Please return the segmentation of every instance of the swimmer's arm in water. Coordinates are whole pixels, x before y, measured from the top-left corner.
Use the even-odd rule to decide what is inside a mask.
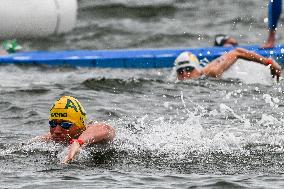
[[[44,135],[35,137],[31,139],[31,142],[39,141],[43,141],[46,142],[51,141],[51,133],[50,132]]]
[[[213,77],[219,77],[228,69],[240,58],[246,60],[251,61],[265,65],[270,65],[271,73],[273,77],[277,75],[277,81],[278,81],[281,74],[281,67],[277,62],[273,61],[270,61],[273,59],[266,58],[254,52],[241,48],[237,48],[225,54],[209,63],[205,68],[204,66],[203,72],[205,75]]]
[[[98,123],[96,124],[88,125],[87,129],[79,136],[78,140],[83,142],[84,143],[83,146],[88,145],[100,143],[106,143],[113,140],[113,139],[115,135],[115,130],[111,126],[104,123]],[[75,156],[75,155],[79,153],[81,148],[81,144],[79,144],[79,142],[74,141],[69,147],[67,156],[64,159],[62,163],[67,163],[73,160]]]

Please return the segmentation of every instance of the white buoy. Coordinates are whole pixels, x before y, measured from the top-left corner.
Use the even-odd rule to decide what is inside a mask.
[[[77,12],[77,0],[0,0],[0,39],[20,38],[33,37],[41,37],[54,34],[64,33],[72,30],[76,24]]]

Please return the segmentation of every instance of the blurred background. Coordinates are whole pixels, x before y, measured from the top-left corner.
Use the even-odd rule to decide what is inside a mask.
[[[147,0],[143,1],[135,0],[78,0],[77,19],[73,30],[64,34],[54,35],[48,37],[29,39],[18,39],[19,43],[23,46],[25,50],[49,50],[72,49],[98,49],[163,48],[196,47],[205,47],[213,45],[214,35],[222,33],[231,35],[237,39],[241,45],[254,44],[262,45],[268,34],[267,27],[267,0],[244,0],[240,1],[226,0],[211,1],[205,0],[192,0],[188,1],[180,0],[157,0],[153,1]],[[279,21],[279,26],[277,34],[277,42],[281,44],[283,19]]]

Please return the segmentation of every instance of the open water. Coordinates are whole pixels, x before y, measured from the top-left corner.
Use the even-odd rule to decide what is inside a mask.
[[[0,188],[180,188],[284,188],[284,135],[283,131],[284,87],[283,80],[278,84],[271,79],[267,70],[246,62],[241,62],[225,74],[223,79],[204,79],[182,82],[176,82],[171,69],[108,69],[32,66],[1,65],[0,70],[1,79],[0,86]],[[261,44],[266,37],[265,20],[267,9],[266,1],[252,0],[240,1],[226,0],[210,1],[200,0],[184,1],[180,0],[148,1],[107,0],[102,1],[80,0],[79,4],[78,23],[73,32],[59,36],[53,36],[44,39],[22,40],[23,47],[28,50],[43,49],[52,50],[67,49],[157,48],[178,47],[195,47],[210,46],[214,35],[218,33],[226,33],[237,37],[241,44]],[[118,131],[112,144],[103,146],[99,145],[84,149],[75,161],[67,165],[59,164],[66,151],[66,146],[51,143],[31,142],[30,139],[48,132],[48,114],[52,103],[62,95],[72,95],[81,101],[88,113],[88,119],[108,122]],[[281,26],[278,39],[281,43]]]

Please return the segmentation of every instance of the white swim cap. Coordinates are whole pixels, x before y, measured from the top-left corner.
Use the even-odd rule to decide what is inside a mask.
[[[182,52],[175,60],[174,65],[175,63],[175,70],[177,70],[181,68],[184,68],[190,66],[196,68],[201,68],[201,67],[200,63],[198,59],[195,55],[190,52],[189,52],[185,51],[187,52]]]

